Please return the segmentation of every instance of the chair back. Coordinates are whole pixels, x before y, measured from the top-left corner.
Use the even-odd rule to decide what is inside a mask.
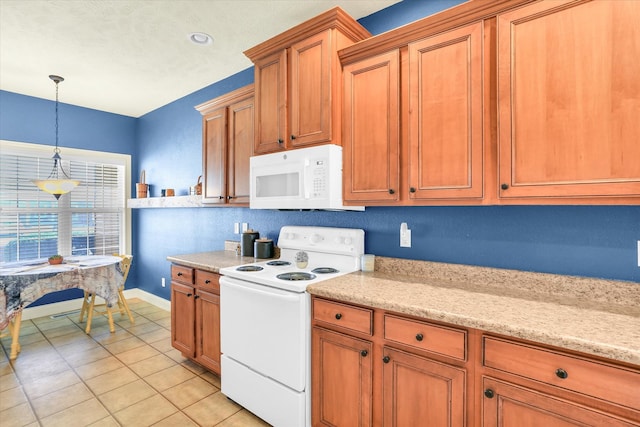
[[[120,254],[114,254],[112,255],[117,256],[122,259],[120,263],[122,272],[123,272],[123,276],[122,281],[120,287],[123,288],[127,279],[131,265],[133,257],[132,255]]]

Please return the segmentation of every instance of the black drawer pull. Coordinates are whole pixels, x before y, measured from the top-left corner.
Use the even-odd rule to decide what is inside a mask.
[[[179,277],[183,275],[183,273],[182,272],[178,272],[177,275]]]
[[[555,371],[555,373],[558,378],[565,379],[568,377],[568,372],[563,369],[559,368]]]
[[[487,398],[493,398],[494,396],[494,391],[490,389],[485,389],[484,394]]]
[[[191,293],[186,293],[188,294],[185,296],[190,297],[193,295]]]
[[[421,342],[424,338],[423,334],[422,333],[418,333],[415,338],[416,338],[417,341]]]
[[[388,192],[390,194],[394,194],[395,192],[395,190],[393,189],[389,189]]]
[[[194,298],[194,299],[198,299],[199,297],[199,295],[195,295]]]
[[[342,318],[342,314],[341,313],[337,313],[335,316],[336,319],[339,320]]]
[[[205,279],[205,284],[210,284],[211,282],[211,280],[207,279],[206,281]]]

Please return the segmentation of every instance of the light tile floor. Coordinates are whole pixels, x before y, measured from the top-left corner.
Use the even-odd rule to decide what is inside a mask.
[[[15,361],[9,362],[10,338],[2,338],[0,352],[0,423],[1,427],[38,426],[135,426],[180,426],[263,427],[269,425],[228,399],[220,391],[220,378],[182,356],[170,343],[170,313],[143,301],[134,298],[129,304],[134,313],[135,323],[131,324],[126,316],[115,315],[116,332],[110,334],[106,317],[100,316],[94,318],[90,336],[84,333],[85,323],[79,323],[79,312],[74,312],[57,318],[45,317],[23,321],[20,334],[21,352]]]

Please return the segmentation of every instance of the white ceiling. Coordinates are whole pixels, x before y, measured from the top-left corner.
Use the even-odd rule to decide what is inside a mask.
[[[55,86],[47,75],[56,74],[66,78],[59,88],[61,102],[129,116],[137,117],[245,69],[252,65],[242,52],[334,6],[340,6],[357,20],[400,1],[398,0],[0,0],[0,89],[21,94],[55,100]],[[213,44],[201,46],[191,43],[187,36],[193,32],[206,32],[214,38]]]

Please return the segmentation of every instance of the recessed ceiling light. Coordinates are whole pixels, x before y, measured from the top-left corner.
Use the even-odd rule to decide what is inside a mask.
[[[213,40],[213,38],[209,35],[205,33],[199,32],[189,33],[189,40],[193,43],[199,45],[203,45],[212,44]]]

